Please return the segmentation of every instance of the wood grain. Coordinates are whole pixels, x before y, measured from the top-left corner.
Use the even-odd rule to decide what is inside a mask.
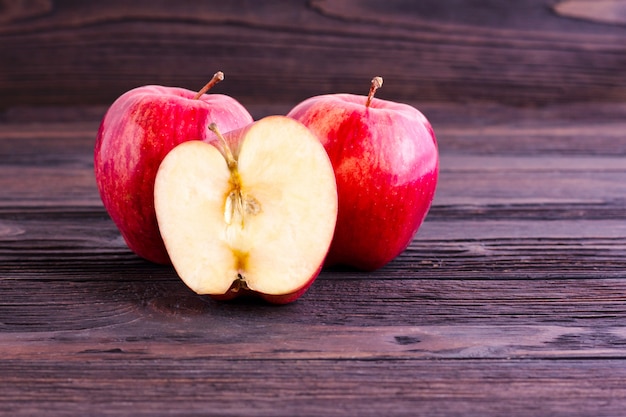
[[[100,203],[92,173],[91,154],[99,111],[76,114],[71,110],[50,111],[34,121],[29,110],[9,111],[0,127],[0,286],[1,412],[16,416],[38,414],[125,415],[132,407],[133,415],[320,415],[416,415],[501,415],[549,414],[554,415],[616,415],[622,410],[626,330],[626,231],[624,211],[626,168],[619,150],[625,148],[623,107],[597,107],[594,112],[577,111],[569,105],[521,111],[503,105],[473,109],[476,116],[463,128],[464,106],[436,104],[426,106],[438,128],[442,162],[440,186],[430,215],[408,250],[386,268],[370,273],[339,269],[324,271],[306,295],[296,303],[278,308],[256,302],[217,303],[192,294],[168,267],[157,266],[136,258],[127,248]]]
[[[576,415],[619,415],[622,411],[620,398],[625,394],[622,382],[625,376],[619,361],[568,360],[570,372],[563,376],[563,366],[560,362],[531,361],[463,360],[464,372],[459,372],[455,361],[308,361],[276,361],[271,364],[256,360],[232,361],[200,359],[189,361],[151,363],[147,361],[111,358],[94,361],[87,359],[81,366],[74,363],[68,367],[56,361],[35,361],[23,374],[31,383],[24,386],[22,380],[8,380],[2,391],[22,407],[6,408],[13,415],[23,416],[42,413],[51,414],[63,413],[71,407],[75,414],[124,415],[129,409],[127,404],[134,404],[133,415],[245,415],[258,416],[329,415],[393,415],[406,416],[419,414],[437,416],[462,415],[503,415],[548,414],[557,416]],[[135,397],[136,387],[149,387],[140,398]],[[7,369],[21,369],[20,363]],[[358,402],[344,400],[359,397]]]
[[[22,1],[0,0],[0,353],[0,416],[169,416],[173,415],[332,416],[611,416],[622,415],[626,402],[626,96],[624,76],[626,27],[619,22],[619,2],[560,1],[338,1],[124,2]],[[341,268],[327,269],[299,301],[279,308],[255,300],[221,303],[194,295],[170,268],[140,260],[128,249],[102,206],[93,175],[93,146],[100,119],[113,99],[136,84],[161,83],[198,89],[219,68],[228,78],[215,89],[239,98],[255,117],[286,113],[296,101],[313,94],[342,91],[360,92],[375,73],[386,77],[379,96],[413,104],[428,116],[437,134],[441,157],[440,180],[432,209],[415,239],[403,254],[386,267],[370,274]]]
[[[626,26],[600,24],[569,18],[572,13],[555,12],[549,0],[526,0],[513,2],[438,0],[412,2],[404,0],[374,1],[278,1],[260,4],[246,0],[219,2],[178,1],[175,8],[168,2],[136,1],[132,3],[117,1],[102,2],[38,1],[25,8],[21,1],[6,0],[0,14],[0,109],[21,105],[109,104],[127,89],[146,84],[177,85],[197,91],[217,69],[225,72],[226,80],[214,91],[230,94],[246,105],[271,102],[292,106],[308,96],[339,91],[365,94],[372,75],[383,75],[386,84],[379,96],[399,101],[500,102],[521,105],[599,101],[621,102],[626,98],[626,84],[623,75],[626,64]]]

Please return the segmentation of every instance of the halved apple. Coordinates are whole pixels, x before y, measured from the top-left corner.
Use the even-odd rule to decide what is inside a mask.
[[[221,135],[216,125],[210,126],[218,139],[213,143],[190,141],[177,146],[164,158],[156,176],[154,196],[159,229],[175,269],[185,284],[198,294],[206,294],[218,299],[229,299],[245,294],[255,294],[273,303],[288,303],[300,297],[318,276],[331,243],[337,218],[337,191],[334,173],[329,157],[318,139],[301,123],[283,116],[269,116],[241,129]]]

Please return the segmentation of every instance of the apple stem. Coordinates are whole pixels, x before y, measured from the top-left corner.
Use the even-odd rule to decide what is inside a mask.
[[[379,76],[376,76],[371,80],[371,84],[369,92],[366,103],[366,107],[370,107],[370,105],[374,97],[376,90],[382,87],[383,83],[383,78]]]
[[[194,97],[194,99],[198,99],[209,90],[216,84],[224,79],[224,73],[221,71],[217,71],[213,76],[209,82],[200,90],[198,92]]]
[[[237,166],[237,162],[233,154],[229,145],[224,137],[221,133],[216,123],[213,122],[209,124],[208,128],[217,136],[220,141],[222,146],[222,150],[227,163],[228,167],[231,171],[236,170]]]

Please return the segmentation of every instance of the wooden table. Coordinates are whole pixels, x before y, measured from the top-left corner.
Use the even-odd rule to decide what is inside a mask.
[[[183,1],[167,6],[117,2],[34,2],[27,9],[10,0],[0,12],[0,397],[1,416],[314,415],[379,416],[624,415],[626,404],[626,16],[623,2],[517,1],[334,2],[306,2],[223,2],[208,8]],[[128,250],[100,202],[93,175],[93,143],[100,119],[107,105],[126,89],[149,82],[198,88],[218,68],[228,76],[215,90],[238,98],[256,117],[283,112],[308,95],[340,91],[364,93],[373,74],[387,78],[379,97],[414,104],[429,117],[438,135],[441,157],[440,181],[432,211],[407,251],[386,267],[373,273],[327,269],[300,301],[281,307],[252,302],[222,303],[201,299],[185,287],[172,269],[142,261]]]

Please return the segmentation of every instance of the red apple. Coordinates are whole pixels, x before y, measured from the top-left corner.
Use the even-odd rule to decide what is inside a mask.
[[[318,276],[329,248],[335,228],[338,202],[334,172],[327,154],[317,139],[304,125],[284,116],[269,116],[241,129],[221,135],[213,123],[211,127],[216,133],[220,142],[211,144],[198,141],[189,141],[174,148],[164,159],[157,173],[154,191],[155,208],[161,234],[178,275],[194,292],[222,300],[253,294],[273,303],[288,303],[300,297]]]
[[[300,121],[315,133],[325,148],[332,162],[336,176],[339,199],[338,219],[334,238],[327,259],[326,265],[342,264],[364,270],[374,270],[385,265],[403,252],[410,243],[426,216],[433,199],[438,178],[439,157],[435,134],[429,122],[421,112],[409,105],[374,98],[374,93],[382,84],[382,78],[375,77],[368,97],[349,94],[335,94],[312,97],[299,104],[289,112],[288,116]]]
[[[254,120],[241,104],[229,96],[217,94],[205,95],[206,90],[224,77],[219,71],[199,93],[180,88],[151,85],[139,87],[129,91],[118,98],[107,111],[101,123],[97,136],[94,155],[95,176],[103,204],[131,250],[141,257],[156,263],[171,264],[159,232],[154,207],[154,181],[158,167],[168,152],[180,143],[191,140],[213,140],[215,135],[207,128],[211,122],[218,123],[224,131],[236,129],[247,125]]]

